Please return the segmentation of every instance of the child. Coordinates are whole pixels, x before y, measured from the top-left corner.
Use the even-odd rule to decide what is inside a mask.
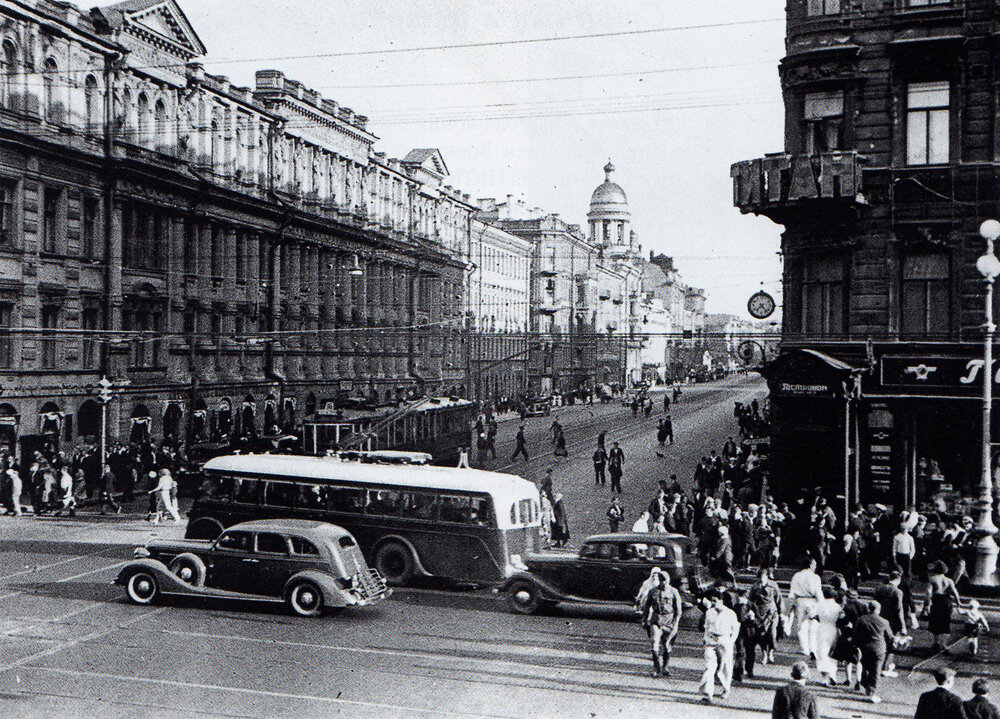
[[[987,621],[980,611],[980,605],[977,600],[973,599],[969,601],[967,608],[959,608],[958,613],[965,615],[965,635],[968,640],[968,645],[970,653],[975,657],[978,653],[978,648],[979,638],[983,631],[988,631],[989,627]]]

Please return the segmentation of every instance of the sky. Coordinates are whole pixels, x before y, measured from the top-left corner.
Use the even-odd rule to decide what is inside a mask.
[[[257,69],[276,69],[367,117],[379,150],[399,158],[415,147],[439,147],[451,174],[447,182],[476,198],[515,195],[572,223],[585,224],[591,192],[603,181],[602,167],[610,157],[616,168],[614,179],[625,189],[642,250],[672,255],[685,281],[708,292],[707,310],[746,316],[746,299],[762,287],[780,301],[779,227],[766,219],[741,214],[732,204],[731,163],[783,150],[783,116],[777,65],[783,54],[783,0],[294,0],[178,0],[207,47],[206,70],[251,87]],[[397,50],[612,33],[631,33],[612,36],[402,52]]]

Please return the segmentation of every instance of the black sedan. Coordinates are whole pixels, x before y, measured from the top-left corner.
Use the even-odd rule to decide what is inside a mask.
[[[514,610],[524,614],[532,614],[559,602],[618,603],[632,602],[655,566],[661,568],[670,576],[672,585],[686,590],[688,580],[684,560],[684,548],[689,540],[686,536],[660,533],[616,533],[589,536],[576,555],[564,553],[531,554],[524,558],[524,566],[507,580],[503,587]]]
[[[114,583],[124,587],[128,598],[135,604],[149,604],[164,594],[285,602],[292,612],[301,616],[318,616],[323,610],[368,605],[381,601],[391,593],[377,571],[368,567],[353,536],[341,527],[321,522],[289,519],[244,522],[228,528],[214,541],[189,539],[181,540],[155,539],[134,551],[135,559],[122,569]]]

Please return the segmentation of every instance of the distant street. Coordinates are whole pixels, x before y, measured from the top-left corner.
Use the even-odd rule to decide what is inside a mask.
[[[382,606],[311,620],[288,617],[283,608],[250,604],[173,601],[147,608],[126,604],[121,589],[109,584],[134,547],[154,535],[180,536],[182,527],[147,524],[135,516],[105,517],[83,514],[74,519],[0,517],[0,627],[0,705],[4,717],[49,719],[55,717],[416,717],[766,717],[774,688],[785,679],[794,656],[790,642],[782,643],[777,666],[758,667],[758,678],[738,687],[727,701],[708,708],[699,703],[698,682],[702,664],[697,610],[687,612],[674,656],[672,679],[650,679],[646,638],[630,610],[561,605],[547,615],[526,617],[513,614],[502,597],[488,590],[468,592],[428,588],[400,590]],[[759,380],[736,379],[686,388],[682,403],[672,409],[679,440],[665,459],[656,458],[651,445],[655,419],[635,419],[620,405],[563,408],[558,414],[568,433],[571,458],[555,464],[555,484],[568,497],[574,542],[605,527],[606,491],[594,492],[588,456],[598,427],[606,427],[626,451],[626,508],[634,518],[661,474],[675,469],[684,483],[703,448],[718,446],[731,429],[731,402],[748,398],[761,390]],[[932,685],[928,674],[901,671],[899,678],[885,680],[885,704],[875,708],[843,690],[820,689],[823,716],[847,719],[911,716],[917,695]],[[529,420],[534,454],[551,450],[543,439],[552,418]],[[960,672],[959,691],[967,697],[970,680],[987,666],[953,661]],[[527,466],[534,475],[553,462],[543,454]],[[512,435],[516,421],[502,425],[501,437]],[[926,644],[929,638],[920,631],[916,642]],[[904,668],[918,660],[904,656]]]
[[[607,531],[606,511],[610,502],[610,486],[595,488],[592,456],[599,431],[607,431],[607,449],[617,440],[625,454],[622,505],[625,510],[625,524],[631,525],[644,509],[655,492],[658,480],[675,473],[684,488],[690,490],[696,463],[712,449],[720,450],[728,435],[736,435],[738,429],[733,414],[734,402],[749,402],[754,398],[761,400],[766,396],[766,385],[759,375],[735,376],[716,382],[684,386],[681,400],[671,403],[670,412],[674,427],[674,445],[667,445],[664,459],[655,455],[657,420],[663,417],[663,391],[653,391],[653,414],[647,419],[641,412],[637,418],[617,399],[607,404],[573,405],[554,409],[552,416],[528,418],[525,422],[530,462],[520,459],[510,462],[519,421],[511,420],[500,424],[497,460],[487,459],[482,468],[515,473],[539,482],[547,468],[552,467],[554,491],[563,493],[571,531],[571,546],[591,534]],[[554,458],[550,427],[556,417],[563,426],[567,439],[568,459]]]

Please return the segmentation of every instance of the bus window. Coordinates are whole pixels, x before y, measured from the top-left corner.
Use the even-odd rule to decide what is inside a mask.
[[[357,489],[342,487],[325,487],[323,499],[325,508],[330,511],[361,514],[365,501],[365,491],[362,489]]]
[[[260,481],[253,479],[236,479],[236,487],[233,496],[233,502],[241,503],[256,504],[258,500],[258,492]]]
[[[313,484],[302,484],[298,486],[298,497],[296,501],[296,507],[306,509],[321,509],[323,505],[321,494],[321,486]]]
[[[211,499],[222,501],[232,501],[234,489],[236,482],[232,477],[226,477],[215,475],[206,479],[206,495]]]
[[[264,496],[264,504],[271,506],[282,507],[293,507],[295,498],[297,491],[295,485],[290,483],[269,481],[265,483]]]
[[[401,497],[401,492],[393,490],[368,490],[368,501],[365,510],[365,514],[376,515],[384,515],[393,516],[397,514],[399,510]]]
[[[403,492],[401,504],[402,506],[401,512],[402,516],[414,519],[430,520],[435,519],[437,514],[436,495],[418,492]]]
[[[440,519],[443,521],[467,524],[488,525],[492,524],[492,515],[489,500],[484,498],[450,495],[440,495]]]

